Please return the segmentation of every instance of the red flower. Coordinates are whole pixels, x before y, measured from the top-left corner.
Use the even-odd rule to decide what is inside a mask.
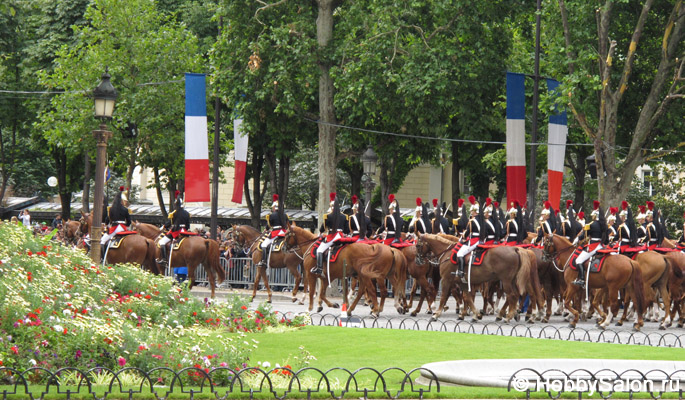
[[[132,312],[132,309],[128,309],[127,312],[130,313]]]
[[[193,316],[197,316],[197,312],[193,312],[192,314]]]
[[[151,299],[151,297],[149,294],[145,296],[145,299]]]
[[[244,305],[240,307],[242,308],[240,309],[247,310],[247,306]]]

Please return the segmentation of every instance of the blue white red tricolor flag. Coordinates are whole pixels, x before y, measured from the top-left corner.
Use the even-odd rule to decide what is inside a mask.
[[[234,153],[235,157],[234,170],[234,182],[232,199],[231,201],[235,203],[242,203],[244,182],[246,173],[246,165],[248,149],[248,134],[242,130],[243,119],[234,119]]]
[[[526,172],[525,149],[525,86],[524,84],[525,76],[522,74],[507,72],[507,78],[506,141],[507,175],[507,198],[510,203],[516,200],[522,205],[526,204]]]
[[[549,117],[548,134],[548,198],[555,210],[559,208],[563,178],[565,151],[568,131],[566,111],[559,111],[558,106]],[[559,96],[558,87],[560,83],[552,79],[547,79],[548,90],[552,96]]]
[[[186,99],[185,108],[185,191],[184,202],[205,202],[210,201],[209,177],[208,142],[206,107],[206,82],[204,74],[186,73],[185,78]]]

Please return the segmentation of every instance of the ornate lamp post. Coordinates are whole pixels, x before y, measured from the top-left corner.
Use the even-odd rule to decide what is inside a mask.
[[[365,191],[365,196],[368,203],[366,204],[370,204],[372,193],[375,186],[375,182],[373,180],[372,175],[375,175],[378,158],[376,154],[373,150],[372,145],[369,144],[367,149],[361,157],[364,173],[362,177],[362,183],[364,187]],[[370,219],[371,213],[370,207],[366,207],[366,214]]]
[[[93,131],[93,135],[97,143],[93,217],[93,223],[91,227],[91,257],[94,264],[100,263],[101,256],[100,251],[100,242],[102,235],[102,229],[104,190],[104,174],[108,139],[112,136],[112,132],[107,130],[106,120],[111,120],[117,95],[117,93],[110,81],[111,76],[107,73],[107,68],[98,86],[94,89],[93,93],[95,109],[95,118],[102,120],[98,129]]]

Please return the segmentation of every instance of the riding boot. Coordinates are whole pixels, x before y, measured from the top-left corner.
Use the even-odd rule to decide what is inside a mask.
[[[104,259],[107,248],[107,245],[101,243],[100,245],[100,249],[101,257],[100,262],[101,264]]]
[[[572,284],[582,287],[581,288],[585,286],[585,278],[584,267],[584,263],[575,263],[575,260],[574,262],[575,264],[578,272],[578,276],[576,280]]]
[[[324,255],[323,253],[318,253],[317,251],[316,258],[316,267],[311,269],[311,273],[319,275],[322,275],[323,272],[322,265],[323,267]]]
[[[164,264],[166,263],[167,255],[167,245],[163,245],[161,246],[160,247],[160,257],[155,261],[159,264]]]
[[[465,276],[464,275],[465,261],[463,255],[462,257],[458,257],[458,266],[457,277],[461,278]]]
[[[261,256],[260,260],[256,265],[256,267],[259,267],[266,266],[266,253],[267,253],[265,248],[261,248],[260,246],[259,250],[261,254]]]

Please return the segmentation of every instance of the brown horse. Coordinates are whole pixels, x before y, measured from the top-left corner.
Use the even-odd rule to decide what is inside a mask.
[[[252,258],[253,264],[256,265],[262,260],[262,253],[260,249],[262,234],[250,225],[233,225],[229,232],[229,237],[244,250],[247,255]],[[292,294],[292,301],[297,302],[297,295],[302,278],[302,274],[297,270],[302,261],[301,255],[292,252],[288,252],[284,250],[272,251],[267,254],[269,268],[287,268],[295,278],[294,288]],[[272,292],[268,282],[267,264],[260,266],[256,271],[251,300],[254,300],[259,285],[259,281],[262,280],[267,291],[268,298],[267,302],[271,304],[272,296]],[[305,276],[307,275],[307,270],[304,270]]]
[[[131,226],[131,230],[139,232],[143,236],[149,239],[156,240],[163,232],[162,228],[152,224],[142,223],[138,221],[134,221]]]
[[[471,268],[470,275],[470,284],[474,286],[487,282],[499,280],[507,297],[508,312],[504,322],[509,322],[516,314],[518,297],[527,292],[531,294],[531,300],[538,300],[540,310],[543,304],[534,256],[523,249],[507,246],[501,246],[490,249],[485,255],[482,265]],[[439,318],[444,309],[452,285],[459,285],[463,291],[468,290],[467,284],[463,282],[457,282],[453,274],[456,270],[456,265],[450,261],[451,250],[454,246],[454,242],[439,236],[430,234],[418,235],[417,242],[417,249],[429,248],[434,254],[440,255],[439,260],[442,289],[441,301],[432,319]],[[469,307],[476,316],[482,317],[469,296],[465,296]],[[464,260],[468,266],[471,254]]]
[[[372,315],[377,316],[381,310],[376,298],[376,285],[372,284],[374,279],[381,286],[387,277],[390,281],[393,288],[395,302],[394,306],[398,313],[402,314],[406,311],[404,303],[406,276],[406,259],[399,250],[380,244],[350,243],[342,249],[335,262],[324,265],[324,275],[308,274],[309,296],[309,312],[313,309],[316,280],[320,278],[322,283],[319,298],[319,313],[322,309],[321,302],[324,301],[330,307],[337,307],[327,300],[325,293],[329,284],[336,279],[342,279],[356,275],[359,280],[359,290],[356,298],[347,311],[350,316],[363,294],[372,304]],[[316,260],[311,254],[311,247],[317,240],[318,236],[297,226],[291,225],[286,236],[286,241],[289,247],[297,247],[301,249],[307,249],[304,256],[303,269],[308,272],[315,266]]]
[[[199,236],[182,236],[178,249],[173,248],[170,253],[170,264],[169,268],[188,267],[188,276],[190,280],[189,289],[195,285],[196,273],[196,268],[201,264],[203,265],[208,277],[209,284],[211,289],[211,298],[215,298],[215,293],[216,285],[221,283],[227,278],[224,270],[220,263],[220,254],[219,245],[217,241],[210,239],[205,239]],[[161,251],[155,244],[153,247],[155,251],[153,261],[160,257]]]
[[[600,328],[604,329],[610,324],[614,316],[618,314],[619,305],[618,300],[619,290],[625,288],[627,294],[631,294],[636,307],[638,321],[634,324],[634,330],[639,330],[642,325],[645,300],[642,273],[638,263],[623,255],[608,255],[600,272],[590,274],[587,282],[588,290],[595,289],[606,289],[609,301],[609,314],[601,315],[602,320],[599,324]],[[579,291],[580,287],[571,283],[578,277],[577,271],[568,267],[570,258],[576,248],[571,242],[562,236],[552,234],[545,236],[543,241],[546,257],[554,259],[557,265],[564,265],[564,277],[566,284],[566,291],[564,297],[565,306],[573,316],[569,326],[574,329],[580,316],[578,311],[572,307],[571,302]]]
[[[106,260],[108,264],[129,263],[135,263],[155,274],[161,274],[162,272],[155,261],[155,247],[154,242],[138,234],[127,234],[121,240],[117,248],[111,247],[111,241],[106,251]]]
[[[62,236],[66,244],[73,245],[71,246],[77,245],[80,237],[82,237],[80,229],[80,222],[75,220],[68,220],[64,222],[62,229],[63,231]]]

